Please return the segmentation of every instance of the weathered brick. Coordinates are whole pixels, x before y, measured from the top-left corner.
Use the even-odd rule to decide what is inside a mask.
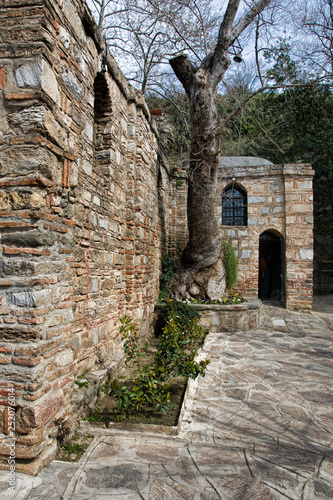
[[[1,67],[0,70],[0,85],[2,89],[4,89],[6,85],[6,71],[4,67]]]
[[[25,357],[13,357],[12,360],[13,364],[17,365],[28,366],[30,367],[35,366],[41,362],[42,358],[40,357],[35,358]]]
[[[5,287],[12,286],[14,282],[11,280],[6,280],[0,279],[0,287]]]
[[[8,316],[3,319],[4,323],[8,324],[12,324],[16,323],[16,318],[14,317]]]
[[[32,248],[24,248],[10,247],[4,246],[3,248],[4,254],[9,255],[17,255],[23,253],[23,254],[38,255],[50,255],[50,252],[47,250],[36,250]]]
[[[33,318],[29,319],[24,317],[18,317],[17,322],[23,324],[32,324],[36,325],[41,324],[45,322],[45,317]]]
[[[37,226],[35,225],[20,221],[0,221],[0,228],[5,228],[10,227],[8,228],[15,227],[34,228]]]
[[[1,345],[3,346],[0,346],[0,353],[9,354],[13,354],[13,348],[9,346],[5,345]]]

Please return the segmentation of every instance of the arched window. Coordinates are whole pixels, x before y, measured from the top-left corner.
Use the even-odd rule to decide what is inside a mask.
[[[247,225],[247,196],[246,191],[239,186],[233,183],[233,184],[226,187],[222,194],[222,225],[240,226]]]

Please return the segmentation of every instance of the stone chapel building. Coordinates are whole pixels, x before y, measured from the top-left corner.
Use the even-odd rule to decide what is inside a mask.
[[[220,160],[218,198],[216,203],[217,207],[217,216],[220,220],[222,240],[231,243],[239,260],[238,282],[236,288],[246,296],[279,300],[287,309],[310,311],[312,306],[313,270],[313,202],[312,181],[314,172],[309,164],[275,165],[261,158],[247,157],[225,157]]]

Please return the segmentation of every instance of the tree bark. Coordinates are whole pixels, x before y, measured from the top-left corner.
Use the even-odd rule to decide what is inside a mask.
[[[219,121],[216,103],[216,96],[217,90],[210,71],[202,67],[196,70],[189,65],[189,61],[184,61],[184,55],[170,61],[176,75],[183,79],[183,84],[189,96],[192,128],[187,211],[187,216],[189,235],[189,241],[181,257],[182,268],[174,283],[173,292],[177,292],[181,296],[187,295],[192,284],[196,282],[196,276],[204,268],[208,268],[216,262],[220,254],[221,240],[215,214],[217,175],[219,163],[220,151],[218,127]],[[201,295],[207,297],[207,283],[201,280],[196,285],[201,287]],[[230,62],[226,56],[224,62],[224,72],[228,67]],[[190,69],[183,74],[186,66]]]
[[[210,72],[201,68],[194,74],[191,89],[190,110],[192,129],[191,148],[189,170],[188,207],[187,205],[188,217],[189,241],[182,257],[183,267],[190,267],[196,270],[212,265],[217,259],[220,252],[220,237],[214,211],[216,199],[217,173],[219,162],[219,136],[217,132],[219,122],[216,104],[216,89],[212,84]]]
[[[187,215],[189,234],[189,241],[182,255],[181,261],[182,267],[176,279],[172,290],[175,295],[182,297],[187,296],[194,282],[196,290],[201,287],[201,294],[207,296],[207,283],[202,277],[202,269],[208,269],[207,275],[214,273],[214,266],[219,257],[221,249],[221,240],[215,214],[216,193],[220,151],[219,142],[220,127],[216,104],[217,86],[230,64],[228,53],[229,48],[240,34],[263,9],[269,4],[271,0],[258,0],[239,20],[235,26],[233,25],[241,0],[229,0],[225,14],[220,27],[217,43],[214,51],[203,60],[199,68],[195,68],[187,56],[183,54],[169,61],[177,77],[182,84],[189,98],[192,133],[189,172]],[[216,266],[216,275],[220,277],[220,272]],[[200,273],[200,278],[196,279]]]

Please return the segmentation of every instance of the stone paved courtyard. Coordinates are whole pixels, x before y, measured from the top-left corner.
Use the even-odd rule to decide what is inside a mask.
[[[36,477],[17,474],[17,490],[13,494],[6,492],[6,473],[1,471],[2,498],[20,500],[57,499],[174,500],[182,499],[201,500],[265,500],[282,499],[305,500],[333,499],[333,309],[332,302],[324,307],[317,306],[318,312],[312,315],[288,312],[284,309],[267,305],[263,306],[260,327],[254,331],[208,335],[202,356],[208,355],[211,360],[206,377],[191,381],[178,435],[94,428],[95,438],[79,463],[54,462]]]

